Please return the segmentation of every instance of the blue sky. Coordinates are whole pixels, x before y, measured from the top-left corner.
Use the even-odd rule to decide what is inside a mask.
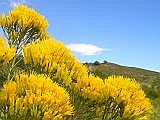
[[[132,66],[158,71],[160,72],[160,20],[160,0],[0,0],[0,13],[6,12],[18,3],[24,3],[30,7],[35,9],[47,18],[49,25],[48,31],[55,39],[63,41],[66,46],[71,48],[74,52],[72,53],[81,61],[86,61],[91,62],[97,60],[101,61],[106,60],[110,62],[117,63],[123,65]]]

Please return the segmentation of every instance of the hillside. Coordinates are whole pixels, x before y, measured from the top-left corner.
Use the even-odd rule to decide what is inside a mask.
[[[133,77],[134,78],[138,81],[141,82],[146,82],[144,83],[148,82],[158,79],[160,80],[160,73],[158,72],[142,69],[141,68],[131,67],[124,66],[113,63],[108,62],[102,63],[100,63],[96,61],[97,62],[91,63],[85,63],[85,64],[89,70],[97,75],[102,77],[103,78],[104,78],[110,75],[121,75],[129,77]]]

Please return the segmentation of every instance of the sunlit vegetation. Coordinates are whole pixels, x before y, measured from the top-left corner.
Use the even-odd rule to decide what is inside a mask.
[[[153,108],[150,101],[146,96],[138,82],[133,78],[126,77],[121,75],[114,75],[103,78],[103,79],[89,72],[85,65],[79,62],[63,44],[62,42],[56,40],[49,35],[46,30],[48,26],[47,20],[33,9],[27,7],[23,5],[19,5],[7,14],[9,15],[2,14],[0,20],[0,25],[4,33],[5,38],[1,38],[0,47],[1,45],[0,52],[0,77],[2,86],[0,93],[0,119],[5,120],[57,120],[148,120],[152,118]],[[6,45],[4,41],[8,41]],[[96,63],[98,66],[100,63]]]

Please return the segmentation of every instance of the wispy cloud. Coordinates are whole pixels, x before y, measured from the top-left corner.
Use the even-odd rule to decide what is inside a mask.
[[[80,53],[82,55],[87,56],[96,55],[106,50],[107,49],[102,48],[92,44],[77,44],[73,43],[71,44],[67,44],[66,46],[67,48],[72,50],[74,52]]]
[[[27,2],[24,0],[10,0],[10,6],[11,8],[15,8],[17,6],[21,4],[25,4]]]

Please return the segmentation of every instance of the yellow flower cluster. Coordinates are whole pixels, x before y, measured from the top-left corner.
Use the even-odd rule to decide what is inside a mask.
[[[104,94],[107,93],[107,94],[103,96],[109,96],[113,97],[116,101],[118,103],[123,102],[124,106],[124,110],[123,117],[127,119],[143,120],[147,120],[149,119],[152,112],[152,106],[149,100],[149,99],[146,98],[144,93],[141,89],[139,84],[133,79],[127,78],[125,78],[121,76],[111,76],[106,79],[105,81]]]
[[[62,120],[64,116],[72,115],[72,113],[73,109],[69,101],[69,96],[67,92],[62,88],[60,87],[55,83],[53,83],[51,79],[46,77],[43,75],[37,75],[33,73],[29,75],[23,74],[16,75],[15,81],[10,81],[4,85],[4,86],[0,93],[0,101],[1,106],[0,110],[1,114],[1,118],[6,117],[11,118],[16,117],[28,119],[32,119],[57,120]],[[1,105],[5,104],[4,106]]]
[[[75,60],[75,57],[71,55],[69,50],[65,48],[61,42],[58,42],[53,39],[48,40],[39,41],[36,43],[30,44],[32,45],[23,46],[23,50],[24,60],[25,64],[29,64],[31,63],[35,66],[41,66],[43,69],[43,71],[47,72],[53,76],[54,76],[54,78],[58,80],[59,83],[65,83],[65,85],[69,85],[70,84],[72,80],[77,80],[78,77],[80,80],[80,76],[84,76],[81,74],[88,74],[86,68],[79,63],[79,62]]]
[[[72,84],[72,88],[74,86],[76,91],[77,91],[83,94],[83,96],[94,100],[98,100],[98,101],[102,100],[102,89],[104,85],[103,80],[97,77],[92,76],[94,75],[89,75],[88,77],[88,72],[86,68],[86,67],[76,60],[74,56],[71,55],[69,50],[65,48],[63,44],[60,42],[55,41],[54,39],[49,39],[51,40],[45,40],[36,42],[29,45],[23,46],[23,50],[24,62],[30,66],[34,66],[34,70],[36,68],[35,66],[39,67],[38,70],[43,70],[44,72],[48,72],[51,76],[53,75],[58,81],[56,82],[61,83],[62,81],[65,85],[69,85]]]
[[[31,8],[29,8],[24,5],[18,5],[18,6],[11,11],[10,11],[8,16],[7,16],[4,14],[3,13],[0,19],[0,24],[7,34],[8,34],[9,40],[15,40],[17,38],[22,40],[26,33],[28,33],[31,40],[31,37],[33,37],[37,36],[41,38],[44,38],[48,36],[46,33],[46,30],[48,26],[48,24],[47,20],[33,9]]]
[[[1,36],[0,37],[0,63],[7,64],[15,55],[15,51],[16,51],[15,47],[11,47],[11,48],[8,46],[7,45]]]
[[[121,76],[111,76],[103,82],[103,80],[97,77],[90,75],[88,78],[82,79],[77,82],[77,87],[82,94],[87,97],[97,101],[100,102],[104,102],[108,100],[111,96],[119,105],[122,101],[123,102],[124,108],[124,112],[122,117],[129,120],[129,119],[140,120],[149,120],[151,116],[152,112],[152,106],[148,98],[146,98],[144,93],[141,89],[139,84],[133,79],[127,78],[125,78]]]
[[[85,97],[98,102],[101,103],[106,101],[111,97],[118,103],[119,103],[123,102],[124,108],[124,112],[123,117],[128,119],[132,119],[133,118],[137,120],[139,120],[143,118],[144,117],[148,118],[151,113],[152,109],[150,102],[145,96],[138,83],[134,80],[128,78],[124,78],[119,76],[112,76],[107,79],[104,81],[98,77],[96,77],[88,73],[87,69],[80,63],[71,55],[69,50],[65,48],[61,42],[58,42],[52,39],[50,40],[46,40],[37,42],[27,46],[24,46],[23,49],[24,60],[26,64],[31,64],[35,66],[40,66],[41,70],[48,71],[50,75],[52,75],[59,80],[63,79],[62,81],[66,84],[72,84],[72,88],[74,85],[74,89],[79,92]]]
[[[81,92],[84,97],[87,97],[93,100],[99,101],[103,101],[104,98],[103,93],[104,84],[103,80],[98,77],[92,76],[94,75],[89,75],[89,77],[83,78],[78,80],[76,86],[77,89]]]

